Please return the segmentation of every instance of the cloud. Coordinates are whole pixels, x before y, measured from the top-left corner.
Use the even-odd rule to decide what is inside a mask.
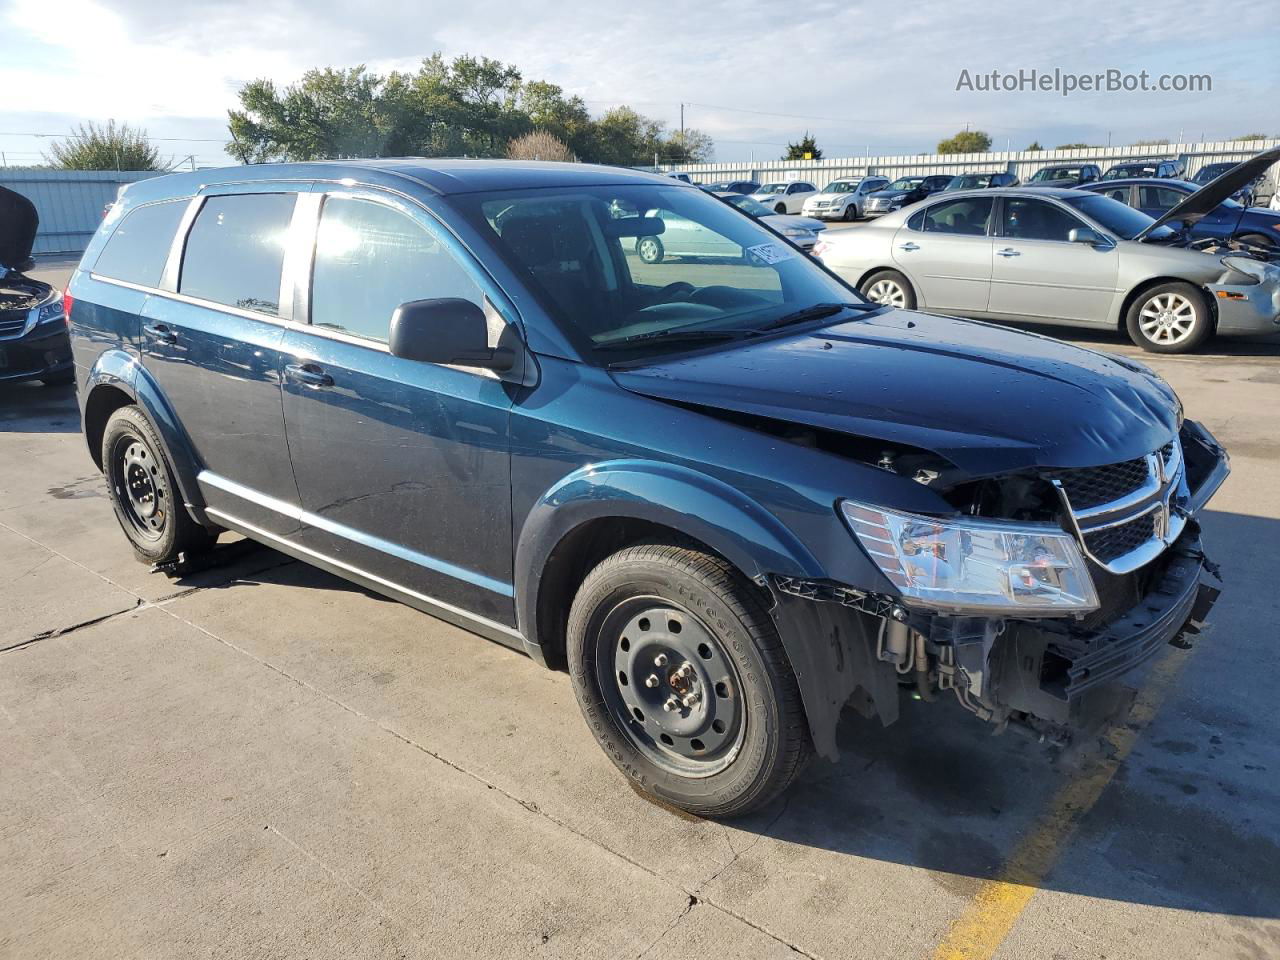
[[[1275,98],[1258,84],[1277,73],[1263,33],[1204,40],[1200,0],[1167,1],[1158,17],[1132,17],[1107,0],[1085,0],[1053,9],[1023,8],[1002,17],[941,0],[920,0],[904,7],[824,1],[788,9],[755,1],[654,7],[623,0],[536,6],[501,0],[479,0],[467,4],[389,0],[357,9],[336,0],[176,0],[12,0],[2,14],[9,49],[40,50],[39,56],[6,57],[0,68],[3,89],[22,91],[31,110],[97,119],[110,117],[155,128],[166,117],[207,118],[209,136],[221,136],[239,84],[260,75],[291,83],[311,66],[368,64],[375,69],[409,68],[434,51],[487,55],[518,64],[528,79],[548,79],[585,98],[595,111],[621,101],[674,125],[683,101],[688,122],[720,139],[722,159],[746,154],[752,143],[766,151],[811,129],[831,154],[881,150],[924,150],[967,122],[991,132],[996,144],[1100,138],[1113,130],[1118,142],[1149,135],[1226,136],[1259,126],[1258,106]],[[1078,72],[1108,69],[1212,73],[1215,87],[1211,95],[1108,95],[1065,99],[1048,94],[986,94],[955,92],[958,72],[1056,67]]]

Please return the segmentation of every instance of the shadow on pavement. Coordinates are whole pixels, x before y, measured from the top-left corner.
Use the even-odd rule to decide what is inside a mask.
[[[46,386],[37,381],[16,383],[0,383],[0,433],[80,433],[80,421],[74,386]]]

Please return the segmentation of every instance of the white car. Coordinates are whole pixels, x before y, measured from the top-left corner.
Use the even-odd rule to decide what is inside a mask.
[[[805,216],[824,220],[831,219],[855,220],[862,217],[866,199],[869,194],[887,187],[890,181],[887,177],[873,175],[860,178],[847,178],[834,181],[804,201],[801,212]]]
[[[777,214],[772,211],[749,196],[722,192],[715,194],[735,207],[781,234],[793,244],[806,252],[811,252],[817,242],[820,233],[826,229],[826,225],[818,220],[801,216]]]
[[[755,193],[751,194],[752,198],[768,207],[777,214],[800,214],[806,199],[818,192],[816,188],[810,181],[794,180],[764,183]]]

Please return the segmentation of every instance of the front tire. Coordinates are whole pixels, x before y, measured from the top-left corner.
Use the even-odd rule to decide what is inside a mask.
[[[1126,317],[1126,328],[1132,342],[1149,352],[1172,354],[1189,352],[1195,349],[1211,335],[1213,324],[1209,306],[1200,290],[1191,284],[1183,282],[1172,282],[1157,285],[1145,291],[1131,304]]]
[[[154,429],[140,408],[131,405],[122,407],[111,415],[104,428],[101,456],[111,501],[118,521],[141,563],[153,564],[169,563],[178,559],[181,553],[194,553],[210,548],[216,537],[192,519],[182,502],[171,466],[163,455],[163,447]]]
[[[752,585],[724,560],[692,548],[654,543],[626,548],[603,561],[584,580],[572,605],[567,628],[567,652],[575,695],[590,729],[609,758],[637,787],[674,806],[704,817],[739,816],[767,804],[791,784],[809,759],[811,745],[797,683],[773,623]]]
[[[775,213],[783,215],[787,214],[787,209],[784,203],[779,203],[775,205]]]
[[[866,278],[858,289],[870,301],[903,309],[914,309],[916,305],[916,296],[910,283],[904,275],[897,271],[885,269],[875,272]]]
[[[843,216],[843,220],[846,222],[853,222],[860,218],[860,213],[856,204],[851,202],[845,209]]]

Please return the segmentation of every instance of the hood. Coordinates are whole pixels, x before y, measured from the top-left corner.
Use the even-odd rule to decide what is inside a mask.
[[[894,190],[884,190],[876,191],[868,195],[870,197],[885,199],[895,199],[903,197],[914,191],[896,189]]]
[[[779,231],[787,227],[796,227],[818,232],[826,230],[826,224],[816,219],[801,216],[780,214],[772,214],[759,218],[772,228]]]
[[[24,196],[0,185],[0,266],[21,272],[30,268],[30,259],[39,221],[34,204]]]
[[[785,421],[934,452],[975,478],[1035,467],[1082,467],[1115,463],[1151,453],[1176,436],[1179,402],[1167,385],[1135,363],[1043,337],[986,324],[898,309],[801,333],[611,371],[617,383],[629,391],[659,399]]]
[[[1135,236],[1134,240],[1142,240],[1160,225],[1173,222],[1197,223],[1240,189],[1254,179],[1261,176],[1275,163],[1280,160],[1280,146],[1261,152],[1230,169],[1171,208],[1153,223]]]

